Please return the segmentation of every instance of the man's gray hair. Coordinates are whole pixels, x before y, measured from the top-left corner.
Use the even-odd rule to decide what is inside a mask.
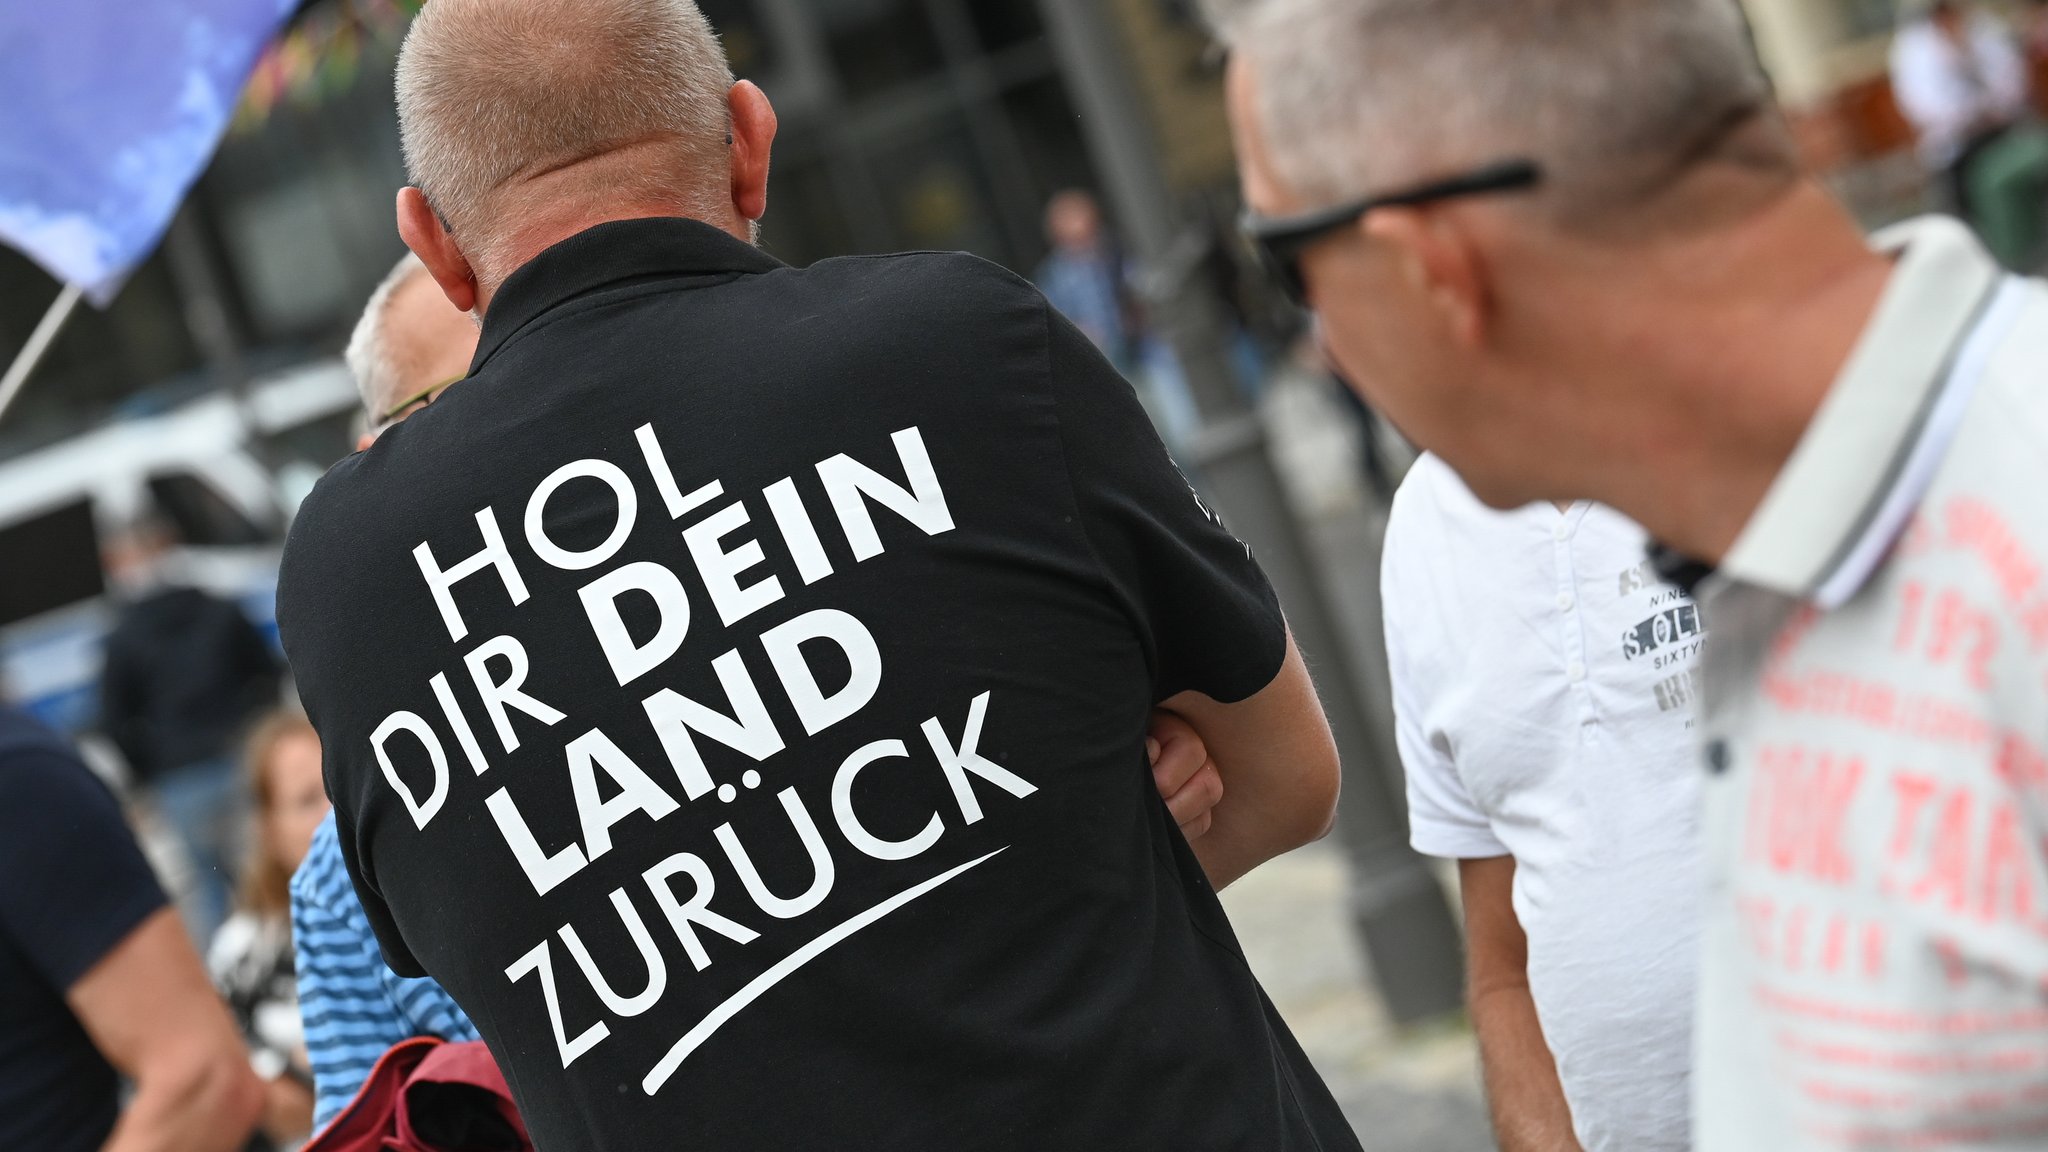
[[[1257,96],[1256,114],[1269,163],[1294,193],[1317,205],[1389,190],[1508,159],[1537,160],[1562,214],[1597,216],[1632,203],[1720,144],[1724,135],[1771,106],[1771,91],[1736,0],[1209,0],[1210,15],[1224,39],[1251,64]],[[1761,162],[1790,171],[1792,151],[1773,144]]]
[[[394,394],[398,386],[398,370],[389,347],[387,323],[391,300],[396,291],[414,277],[428,274],[425,266],[412,253],[406,253],[376,287],[354,329],[344,353],[345,362],[354,379],[369,420],[374,423],[395,399]]]
[[[683,204],[704,201],[726,182],[727,93],[734,82],[722,45],[697,5],[689,0],[435,0],[424,7],[407,34],[397,67],[397,101],[403,149],[410,178],[451,229],[474,265],[494,261],[506,228],[494,196],[510,179],[573,165],[625,145],[664,139],[677,143],[669,155],[631,175],[609,172],[606,186],[644,197],[666,197]]]

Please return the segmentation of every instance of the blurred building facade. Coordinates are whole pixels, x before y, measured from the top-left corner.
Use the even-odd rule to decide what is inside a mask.
[[[46,715],[69,726],[85,721],[108,588],[94,544],[141,500],[190,489],[193,545],[245,549],[274,531],[314,476],[349,450],[353,401],[336,359],[369,293],[402,251],[392,220],[392,195],[405,179],[393,104],[393,74],[399,43],[419,0],[307,0],[287,34],[259,64],[231,130],[164,243],[106,310],[78,309],[0,428],[0,553],[38,556],[0,580],[0,695],[44,702]],[[782,125],[764,247],[796,265],[833,255],[913,249],[965,249],[1027,274],[1047,252],[1040,217],[1053,191],[1100,186],[1039,0],[699,0],[724,39],[736,73],[760,83],[777,105]],[[1188,0],[1110,0],[1176,186],[1224,202],[1235,184],[1218,67]],[[60,286],[21,255],[0,245],[0,359],[19,349]],[[226,588],[267,621],[263,560],[249,558]],[[265,494],[257,483],[266,469],[288,492]]]
[[[404,180],[392,103],[392,68],[406,17],[396,0],[318,0],[301,13],[299,34],[260,68],[242,114],[186,206],[185,249],[168,246],[141,268],[108,311],[75,316],[0,431],[0,458],[76,433],[123,411],[147,410],[208,388],[219,374],[192,314],[195,259],[211,274],[236,347],[255,375],[338,351],[364,298],[401,250],[391,220],[391,194]],[[923,248],[965,249],[1024,271],[1044,255],[1040,211],[1053,190],[1097,183],[1036,0],[702,0],[740,74],[760,82],[777,104],[783,125],[765,246],[794,264],[837,254]],[[1216,68],[1203,62],[1204,41],[1189,8],[1176,0],[1113,0],[1132,31],[1133,63],[1160,109],[1160,132],[1176,174],[1223,189],[1230,184],[1230,160]],[[0,248],[0,349],[18,348],[58,287],[23,257]]]
[[[1889,50],[1894,29],[1926,8],[1928,0],[1744,0],[1764,63],[1771,73],[1810,166],[1827,175],[1867,224],[1881,224],[1929,206],[1925,173],[1912,157],[1913,135],[1894,98],[1888,76]],[[2016,30],[2024,26],[2035,6],[2023,0],[1977,0],[1984,7],[2009,18]],[[2048,56],[2035,57],[2037,100],[2048,113]]]

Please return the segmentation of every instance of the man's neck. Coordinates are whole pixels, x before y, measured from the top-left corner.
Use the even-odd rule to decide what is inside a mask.
[[[641,162],[648,151],[664,147],[664,140],[652,138],[517,178],[499,191],[493,214],[517,222],[503,237],[488,276],[480,276],[477,314],[484,314],[503,279],[550,247],[595,226],[612,221],[664,217],[685,217],[702,221],[742,239],[750,238],[750,226],[729,202],[720,203],[721,211],[706,213],[702,206],[677,197],[642,198],[610,190],[644,185],[644,181],[630,178],[634,164]]]
[[[1890,278],[1890,263],[1867,247],[1859,232],[1821,188],[1807,183],[1744,223],[1660,253],[1655,259],[1683,284],[1676,308],[1646,319],[1658,336],[1637,346],[1644,358],[1619,368],[1615,396],[1634,396],[1645,417],[1635,425],[1644,431],[1593,479],[1592,496],[1631,515],[1658,541],[1708,563],[1720,563],[1767,494],[1857,344]]]
[[[747,231],[734,229],[729,222],[705,219],[702,215],[672,203],[637,202],[608,205],[596,210],[587,205],[564,204],[527,218],[515,233],[508,236],[496,262],[505,270],[487,279],[480,277],[478,303],[473,315],[484,317],[498,289],[510,275],[552,246],[601,224],[615,221],[667,217],[685,217],[699,220],[745,239]]]

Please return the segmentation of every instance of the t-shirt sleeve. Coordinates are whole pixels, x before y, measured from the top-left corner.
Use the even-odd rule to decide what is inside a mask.
[[[1443,607],[1435,602],[1434,586],[1424,560],[1435,543],[1429,530],[1425,475],[1417,474],[1397,497],[1384,540],[1381,584],[1384,627],[1388,655],[1397,746],[1406,779],[1412,846],[1424,855],[1452,859],[1492,858],[1509,854],[1464,785],[1448,744],[1433,733],[1429,721],[1438,681],[1425,654],[1449,642],[1433,631]]]
[[[107,787],[78,759],[57,749],[34,746],[0,752],[0,933],[53,988],[66,992],[146,918],[166,905],[166,898]]]
[[[1285,624],[1276,596],[1248,547],[1231,534],[1170,458],[1130,385],[1071,323],[1047,307],[1048,369],[1068,475],[1082,530],[1112,591],[1140,629],[1152,660],[1155,700],[1192,690],[1227,704],[1243,700],[1267,686],[1277,676],[1285,655]]]

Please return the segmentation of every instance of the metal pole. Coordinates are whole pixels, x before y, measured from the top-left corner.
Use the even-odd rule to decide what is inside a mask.
[[[66,284],[31,334],[28,340],[0,380],[0,418],[4,418],[5,413],[32,372],[48,349],[81,298],[84,290],[76,284]]]
[[[174,217],[165,235],[164,253],[183,307],[185,322],[216,380],[232,399],[253,457],[274,480],[278,465],[275,448],[266,437],[254,411],[251,375],[230,317],[219,273],[204,236],[196,205],[188,200]],[[284,517],[273,496],[264,513],[264,529],[281,532]]]
[[[1462,945],[1444,893],[1420,857],[1410,850],[1386,732],[1373,724],[1349,647],[1341,641],[1326,588],[1268,454],[1263,424],[1240,395],[1224,342],[1223,306],[1196,271],[1208,241],[1188,226],[1167,178],[1152,128],[1134,85],[1122,34],[1106,0],[1039,0],[1091,150],[1127,244],[1153,273],[1152,313],[1181,362],[1204,422],[1191,452],[1203,478],[1235,528],[1259,555],[1288,612],[1290,626],[1311,667],[1345,766],[1340,836],[1352,866],[1354,919],[1380,991],[1394,1020],[1408,1023],[1458,1009],[1463,1003]]]

